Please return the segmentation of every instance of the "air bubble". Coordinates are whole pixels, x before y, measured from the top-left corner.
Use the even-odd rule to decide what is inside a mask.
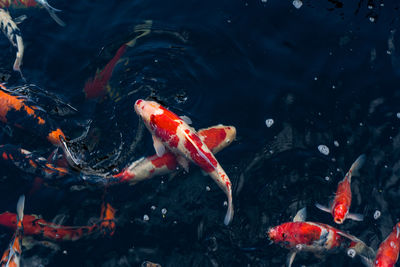
[[[298,0],[295,0],[291,3],[293,3],[294,7],[298,9],[301,8],[302,4],[303,5],[302,1]]]
[[[376,221],[381,215],[381,212],[378,210],[376,210],[373,216]]]
[[[353,249],[349,249],[347,252],[347,254],[349,257],[354,258],[356,255],[356,251]]]
[[[226,206],[224,207],[228,206],[228,205],[227,201],[224,201],[223,206]]]
[[[149,221],[149,217],[146,213],[143,217],[143,221]]]
[[[206,191],[210,191],[212,189],[208,186],[206,186]]]
[[[318,149],[322,154],[327,155],[329,154],[329,148],[325,145],[320,145],[319,144]]]
[[[167,209],[165,208],[164,207],[161,211],[161,212],[164,216],[167,212]]]
[[[157,207],[153,205],[152,207],[151,205],[151,210],[155,210],[156,208]]]
[[[399,112],[396,114],[397,118],[399,118],[400,120],[400,112]]]
[[[335,140],[334,143],[335,146],[338,147],[339,147],[339,142]]]
[[[269,128],[274,124],[274,120],[272,119],[267,119],[265,122],[266,126]]]
[[[373,17],[369,17],[370,22],[375,22],[375,18]]]

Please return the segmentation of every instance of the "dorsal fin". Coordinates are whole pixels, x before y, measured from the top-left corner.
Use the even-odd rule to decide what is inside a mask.
[[[303,208],[298,211],[293,219],[293,222],[302,222],[306,220],[307,213],[306,211],[306,207]]]

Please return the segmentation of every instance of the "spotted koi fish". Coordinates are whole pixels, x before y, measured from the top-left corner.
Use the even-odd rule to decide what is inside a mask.
[[[69,173],[68,169],[64,167],[60,167],[53,164],[43,157],[39,156],[34,153],[10,144],[5,145],[0,145],[0,154],[2,159],[6,162],[18,168],[22,171],[29,173],[34,174],[47,179],[51,179],[63,177]]]
[[[394,267],[398,259],[400,250],[400,223],[397,223],[394,227],[392,231],[387,237],[380,245],[378,250],[374,261],[371,260],[365,257],[363,258],[366,265],[370,267]]]
[[[155,176],[170,174],[175,172],[179,166],[174,154],[170,152],[166,152],[163,156],[160,157],[156,154],[152,156],[144,158],[144,157],[136,161],[131,164],[121,172],[115,175],[114,178],[119,178],[119,182],[128,182],[132,185],[140,181],[151,178]],[[218,125],[203,129],[198,131],[198,134],[201,139],[214,154],[217,153],[229,145],[235,139],[236,133],[235,127],[229,126]]]
[[[0,9],[0,26],[1,30],[5,36],[9,39],[10,43],[17,49],[16,58],[14,62],[13,69],[18,72],[22,75],[21,71],[21,67],[24,51],[24,46],[23,41],[20,30],[19,29],[16,22],[13,20],[8,11],[4,10],[5,9]]]
[[[52,18],[61,26],[65,26],[65,23],[54,13],[62,11],[60,10],[55,8],[50,5],[47,1],[48,0],[0,0],[0,8],[27,8],[40,6],[44,7]]]
[[[342,181],[338,185],[338,186],[333,203],[330,207],[326,207],[321,205],[317,203],[316,207],[323,211],[331,213],[334,219],[335,223],[339,224],[343,223],[345,219],[351,219],[357,221],[363,221],[363,215],[361,214],[348,213],[351,205],[352,196],[351,189],[350,183],[351,185],[351,179],[353,175],[357,175],[359,169],[365,161],[365,155],[360,155],[352,165],[350,169],[346,174]]]
[[[291,250],[287,259],[287,266],[291,266],[297,253],[301,251],[306,251],[318,254],[329,252],[334,252],[341,249],[353,249],[359,255],[370,258],[374,253],[372,249],[365,245],[365,243],[352,235],[345,233],[335,228],[325,224],[305,221],[306,215],[306,211],[304,207],[297,213],[292,222],[287,222],[269,229],[267,234],[270,240],[281,245],[286,248]]]
[[[21,196],[18,201],[17,206],[16,229],[16,231],[10,244],[8,249],[4,253],[0,261],[0,265],[3,266],[17,267],[20,266],[20,259],[22,251],[22,240],[24,232],[23,221],[24,214],[23,214],[25,198],[24,196]]]
[[[10,93],[4,85],[0,84],[0,121],[4,123],[12,125],[16,127],[31,131],[36,134],[46,137],[53,145],[61,145],[61,138],[65,139],[66,138],[62,130],[54,126],[54,122],[39,108],[33,105],[27,103],[27,99],[22,96],[14,95]]]
[[[146,126],[152,134],[154,146],[157,156],[161,157],[165,154],[167,150],[174,154],[176,157],[178,164],[188,171],[189,160],[202,168],[202,170],[209,174],[212,178],[226,194],[228,199],[228,210],[224,222],[227,226],[231,221],[234,213],[232,199],[232,192],[231,183],[229,178],[208,147],[201,139],[196,131],[188,125],[189,119],[180,117],[175,114],[154,101],[137,100],[134,107],[136,112],[143,120]]]
[[[36,236],[45,239],[56,241],[76,241],[83,238],[100,233],[104,236],[108,235],[110,236],[114,234],[116,225],[115,224],[115,210],[109,203],[103,203],[102,206],[100,219],[97,223],[87,226],[65,226],[45,221],[45,220],[35,215],[25,215],[23,219],[24,231],[24,236]],[[14,230],[18,228],[18,220],[16,214],[8,212],[0,213],[0,225]]]

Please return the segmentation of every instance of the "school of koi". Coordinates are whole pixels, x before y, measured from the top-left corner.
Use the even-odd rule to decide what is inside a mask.
[[[232,143],[236,136],[236,129],[232,126],[218,125],[196,131],[190,126],[191,122],[187,117],[180,117],[154,101],[138,100],[135,104],[135,110],[151,133],[154,141],[155,155],[138,159],[116,174],[90,174],[96,176],[95,183],[100,183],[106,187],[114,184],[127,183],[132,185],[155,176],[172,174],[182,169],[189,171],[189,161],[201,167],[220,187],[225,193],[228,199],[228,211],[224,221],[227,226],[233,219],[233,207],[231,183],[228,176],[219,164],[214,155]],[[35,103],[0,83],[0,121],[6,125],[29,131],[33,134],[46,139],[52,144],[63,150],[63,156],[58,155],[58,149],[47,159],[35,152],[31,152],[15,145],[9,144],[0,145],[0,155],[3,162],[22,171],[37,176],[40,183],[57,183],[69,176],[87,176],[70,151],[67,137],[50,116]],[[394,266],[397,262],[400,249],[400,222],[395,225],[392,232],[381,244],[376,252],[356,237],[326,224],[307,221],[305,208],[297,213],[292,222],[287,222],[269,229],[267,235],[270,240],[290,250],[286,265],[291,266],[298,252],[307,251],[318,254],[345,250],[350,256],[358,255],[367,266]],[[5,212],[0,214],[0,225],[15,232],[11,242],[0,261],[0,266],[19,266],[20,258],[22,254],[22,236],[28,236],[55,241],[75,241],[85,237],[113,235],[116,229],[115,209],[105,200],[102,205],[99,219],[91,225],[77,226],[66,226],[49,222],[36,215],[24,215],[25,196],[21,196],[17,205],[17,213]],[[23,76],[21,70],[24,48],[21,33],[17,26],[25,17],[13,19],[8,10],[13,8],[30,7],[43,7],[59,25],[64,26],[64,22],[55,13],[61,11],[48,4],[46,0],[0,0],[0,27],[13,46],[18,50],[13,68]],[[348,172],[340,183],[331,206],[326,207],[316,203],[316,207],[332,214],[335,223],[342,224],[346,218],[358,221],[363,221],[363,215],[349,213],[352,198],[351,187],[351,176],[356,176],[366,157],[362,154],[353,164]],[[106,66],[87,81],[84,90],[87,99],[98,98],[108,93],[107,85],[113,71],[127,48],[135,44],[135,39],[122,45]],[[160,265],[145,261],[142,266],[158,266]]]

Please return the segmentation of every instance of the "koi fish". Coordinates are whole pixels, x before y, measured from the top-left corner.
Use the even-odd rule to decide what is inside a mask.
[[[19,199],[17,205],[17,224],[16,231],[9,246],[9,247],[4,253],[0,261],[0,265],[3,266],[9,266],[18,267],[20,264],[20,259],[22,251],[22,241],[24,229],[23,228],[23,219],[24,215],[23,212],[24,208],[25,196],[22,195]]]
[[[63,167],[57,166],[51,163],[43,157],[39,156],[34,153],[10,144],[5,145],[0,145],[0,155],[3,160],[8,163],[18,168],[22,171],[33,174],[50,179],[58,178],[63,177],[69,173],[68,169]]]
[[[335,228],[325,224],[305,221],[306,217],[306,209],[304,208],[297,213],[292,222],[287,222],[269,229],[267,234],[270,240],[281,245],[286,248],[291,250],[287,259],[287,265],[290,267],[294,260],[297,253],[301,251],[306,251],[318,254],[329,252],[334,252],[340,249],[350,248],[354,249],[357,254],[369,258],[374,253],[372,249],[365,245],[365,243],[352,235],[345,233]]]
[[[107,64],[104,69],[96,73],[95,77],[88,80],[85,85],[84,90],[87,99],[92,99],[97,97],[102,96],[106,93],[106,87],[112,75],[114,69],[116,65],[119,61],[122,56],[125,52],[128,44],[123,44],[118,50],[115,55]]]
[[[102,206],[101,211],[100,222],[99,224],[100,230],[104,237],[106,235],[112,236],[114,233],[116,228],[115,217],[116,210],[108,203],[103,203]]]
[[[113,235],[115,228],[115,211],[110,204],[104,204],[103,202],[102,206],[100,219],[92,225],[84,226],[65,226],[46,221],[43,219],[35,215],[25,215],[23,219],[24,231],[24,236],[36,236],[45,239],[56,241],[75,241],[99,233],[103,235]],[[16,214],[8,212],[0,213],[0,225],[13,230],[18,229],[18,222]]]
[[[170,152],[166,152],[162,157],[155,155],[137,160],[131,164],[118,174],[113,175],[114,178],[119,178],[118,182],[128,182],[132,185],[140,181],[161,175],[170,174],[175,172],[179,166],[177,161],[175,155]],[[207,147],[215,154],[230,144],[235,139],[236,131],[235,127],[229,126],[218,125],[203,129],[198,131],[198,134]]]
[[[47,118],[46,114],[38,107],[27,103],[27,99],[21,96],[11,94],[4,85],[0,84],[0,121],[4,123],[8,124],[31,131],[36,134],[44,136],[54,145],[61,145],[61,138],[65,139],[66,138],[61,129],[54,126],[54,122],[49,118]]]
[[[13,69],[13,70],[18,72],[22,75],[20,66],[21,67],[24,51],[24,46],[23,41],[20,30],[19,29],[16,23],[11,17],[8,11],[4,10],[5,9],[0,9],[0,27],[4,35],[6,35],[12,45],[17,49],[16,58],[14,62]]]
[[[0,8],[9,8],[13,7],[18,8],[24,7],[26,8],[40,6],[44,7],[52,18],[61,26],[65,26],[65,23],[54,13],[56,12],[60,12],[61,10],[55,8],[49,5],[49,3],[45,0],[0,0]]]
[[[399,256],[400,246],[400,223],[397,223],[390,234],[387,237],[380,245],[378,250],[374,262],[363,256],[364,263],[368,266],[373,267],[391,267],[395,266]]]
[[[218,185],[225,193],[228,199],[228,210],[224,220],[225,226],[231,222],[234,213],[232,199],[232,190],[229,178],[210,150],[201,139],[194,129],[189,126],[187,122],[190,123],[190,119],[184,117],[183,119],[154,101],[146,101],[141,99],[136,101],[134,108],[136,112],[143,120],[146,126],[152,134],[154,146],[158,157],[162,157],[166,152],[166,148],[176,156],[178,164],[188,171],[189,160],[202,168]]]
[[[351,185],[351,179],[353,175],[358,175],[358,171],[360,167],[361,167],[365,160],[365,155],[360,155],[352,165],[350,169],[346,174],[342,181],[339,182],[333,203],[329,208],[322,205],[316,203],[316,207],[325,212],[331,213],[334,219],[335,223],[339,224],[343,223],[345,219],[351,219],[357,221],[363,221],[363,215],[361,214],[348,213],[351,205],[352,196],[351,189],[350,183]]]

